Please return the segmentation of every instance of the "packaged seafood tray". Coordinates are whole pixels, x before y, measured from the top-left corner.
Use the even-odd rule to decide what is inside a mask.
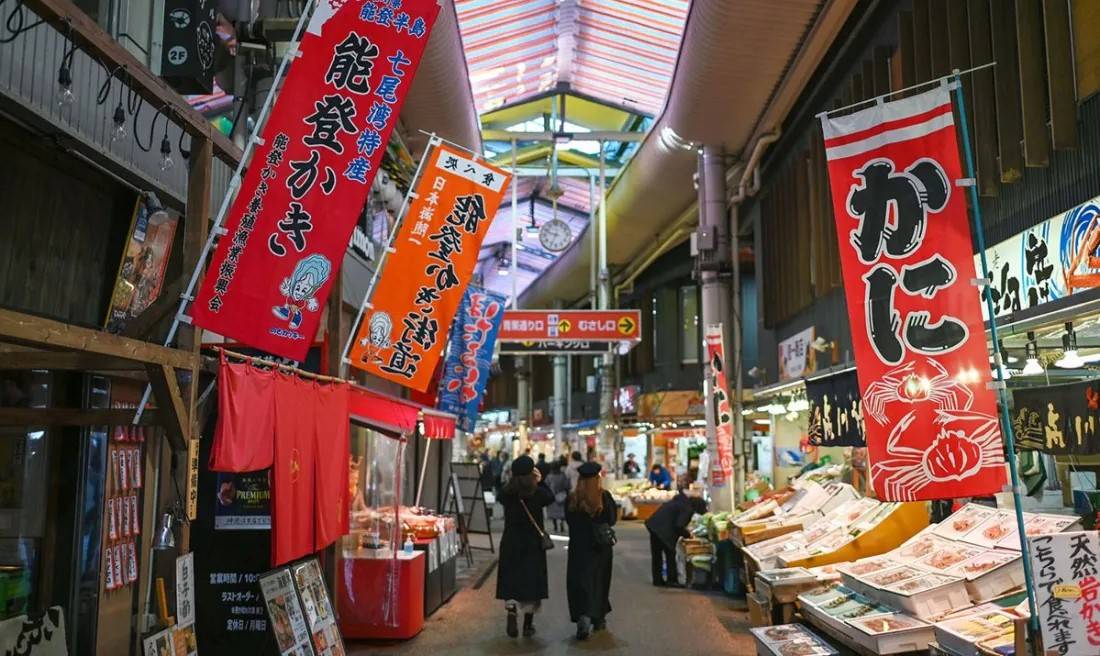
[[[997,513],[997,510],[988,506],[973,503],[969,503],[934,527],[933,531],[937,536],[952,540],[959,540],[978,525]]]
[[[934,638],[934,627],[917,618],[901,613],[889,614],[852,620],[848,623],[854,630],[850,634],[858,644],[878,654],[890,654],[927,651],[929,642]]]
[[[836,569],[845,585],[864,594],[871,589],[870,585],[864,582],[865,577],[878,572],[896,567],[899,563],[883,556],[874,556],[849,563],[838,565]]]
[[[963,578],[931,573],[927,573],[920,576],[879,588],[869,596],[887,605],[904,611],[918,618],[925,619],[940,615],[953,609],[970,605],[970,598],[966,582]]]
[[[1016,519],[1013,511],[1005,510],[997,510],[973,528],[962,537],[962,541],[989,549],[996,547],[999,542],[1014,531],[1016,526]],[[1024,513],[1026,521],[1032,514]]]
[[[935,623],[934,628],[936,640],[941,647],[961,656],[978,656],[982,654],[979,644],[1014,636],[1014,616],[1002,610],[980,612]]]
[[[1019,552],[996,549],[987,551],[958,564],[947,570],[948,574],[965,578],[970,598],[976,603],[988,601],[1021,587],[1025,584],[1024,567]]]
[[[758,656],[837,656],[838,652],[806,627],[796,624],[788,624],[750,629],[756,643]]]

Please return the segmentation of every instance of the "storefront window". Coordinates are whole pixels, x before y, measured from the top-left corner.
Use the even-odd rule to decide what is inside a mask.
[[[679,302],[681,326],[681,345],[682,363],[691,364],[699,362],[700,341],[699,332],[698,298],[696,285],[679,287]]]

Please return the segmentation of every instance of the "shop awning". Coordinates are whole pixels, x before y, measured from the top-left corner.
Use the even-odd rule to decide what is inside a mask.
[[[413,433],[416,429],[418,421],[422,421],[425,438],[434,439],[451,439],[454,435],[457,417],[407,400],[391,396],[359,386],[353,386],[349,401],[349,415],[351,419],[383,431],[405,435]]]

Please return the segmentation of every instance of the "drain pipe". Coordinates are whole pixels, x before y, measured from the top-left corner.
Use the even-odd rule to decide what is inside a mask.
[[[745,428],[743,410],[743,354],[742,295],[739,250],[740,218],[740,207],[744,200],[759,192],[761,181],[759,166],[765,149],[780,138],[781,131],[778,129],[762,136],[756,142],[752,153],[742,171],[737,193],[729,200],[729,234],[731,242],[732,280],[732,325],[733,359],[732,376],[734,383],[733,397],[734,435],[734,480],[735,506],[744,498],[747,457],[750,450],[745,443]],[[751,176],[752,186],[748,185]]]

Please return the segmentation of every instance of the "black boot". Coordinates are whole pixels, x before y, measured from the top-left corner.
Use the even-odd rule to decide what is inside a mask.
[[[524,619],[522,633],[524,637],[531,637],[537,632],[533,624],[533,619],[534,615],[531,613],[524,613]]]
[[[507,606],[507,624],[506,631],[508,636],[512,638],[518,637],[517,614],[517,610],[515,606]]]
[[[593,631],[601,631],[606,630],[606,619],[601,618],[594,621],[593,624]]]
[[[577,622],[576,638],[581,641],[589,639],[592,629],[591,620],[586,616],[581,616]]]

